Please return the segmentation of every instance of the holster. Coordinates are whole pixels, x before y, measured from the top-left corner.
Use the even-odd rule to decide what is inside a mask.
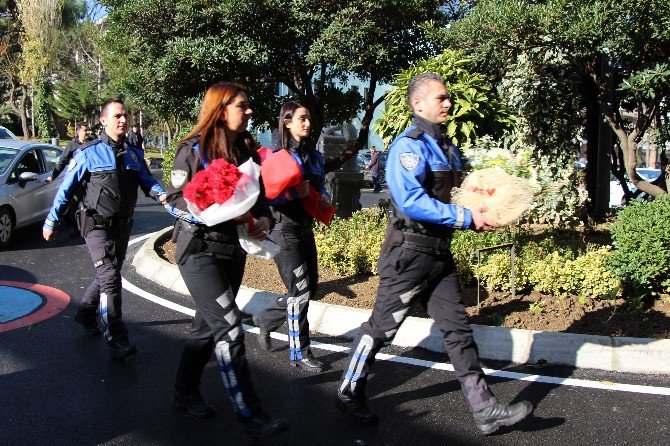
[[[186,256],[201,252],[205,249],[205,243],[202,238],[203,232],[201,228],[194,224],[188,223],[179,219],[175,223],[175,227],[173,231],[172,238],[176,244],[175,257],[175,261],[178,263],[182,263]]]
[[[100,226],[101,222],[95,219],[90,210],[84,207],[80,201],[80,205],[75,214],[75,220],[79,231],[82,237],[86,237],[90,231],[96,228],[102,227],[106,227],[106,225]]]

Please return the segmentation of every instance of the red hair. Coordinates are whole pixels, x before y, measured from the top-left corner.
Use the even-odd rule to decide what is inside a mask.
[[[236,164],[251,156],[258,164],[259,160],[256,152],[257,146],[251,134],[245,130],[239,134],[235,147],[228,147],[227,133],[221,117],[221,109],[225,107],[239,94],[245,92],[243,85],[222,82],[213,85],[208,89],[202,102],[197,123],[195,127],[181,142],[188,140],[199,135],[199,144],[202,155],[203,151],[208,162],[221,157]]]

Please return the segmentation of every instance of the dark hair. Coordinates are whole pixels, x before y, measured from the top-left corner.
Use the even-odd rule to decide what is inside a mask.
[[[416,96],[418,90],[424,89],[430,82],[436,82],[440,83],[444,85],[446,83],[444,78],[440,76],[435,73],[430,72],[428,73],[424,73],[414,76],[410,82],[408,87],[407,98],[409,106],[413,110],[411,101],[414,96]]]
[[[260,164],[260,158],[256,151],[257,145],[250,133],[245,130],[237,136],[246,153],[239,152],[239,147],[229,147],[224,123],[221,119],[221,109],[225,107],[239,94],[245,91],[245,87],[239,84],[221,82],[213,85],[206,92],[201,105],[198,121],[194,129],[179,142],[183,142],[199,135],[199,145],[204,154],[206,159],[211,160],[223,158],[230,162],[237,163],[241,161],[242,155],[247,155]]]
[[[291,136],[290,132],[286,127],[284,121],[285,119],[291,120],[293,117],[296,110],[300,108],[307,108],[302,105],[294,101],[290,101],[285,103],[282,107],[280,111],[278,123],[279,135],[279,143],[280,147],[285,149],[289,147],[289,143]]]
[[[88,122],[82,121],[76,123],[75,131],[78,131],[81,127],[85,127],[87,128],[89,127],[87,123]]]
[[[108,106],[113,103],[117,103],[122,105],[125,107],[124,101],[118,98],[110,98],[106,100],[102,104],[99,116],[102,117],[106,114]]]

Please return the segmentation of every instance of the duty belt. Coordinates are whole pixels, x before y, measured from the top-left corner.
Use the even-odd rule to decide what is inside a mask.
[[[95,226],[101,227],[112,228],[116,228],[120,227],[125,226],[130,223],[133,217],[104,217],[99,214],[93,214],[88,216],[93,219]]]
[[[229,256],[238,255],[242,254],[243,252],[242,248],[238,245],[234,245],[223,242],[217,242],[204,239],[204,229],[202,226],[179,219],[177,221],[181,224],[181,228],[187,232],[193,237],[199,239],[202,244],[200,251]]]
[[[433,249],[439,251],[446,251],[450,249],[451,239],[444,239],[435,237],[427,236],[415,233],[402,231],[403,237],[404,242],[419,246]]]

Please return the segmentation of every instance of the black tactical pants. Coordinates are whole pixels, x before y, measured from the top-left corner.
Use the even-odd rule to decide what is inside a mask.
[[[86,290],[81,301],[81,310],[84,314],[93,315],[99,309],[105,335],[109,342],[116,337],[122,337],[127,335],[126,325],[122,321],[122,303],[121,270],[125,258],[132,226],[132,220],[128,220],[123,224],[110,228],[93,228],[84,238],[95,268],[95,276],[92,282]]]
[[[282,222],[277,224],[270,234],[271,238],[281,247],[281,251],[275,258],[279,273],[287,289],[287,296],[278,298],[273,305],[261,312],[255,317],[255,321],[269,331],[275,330],[281,326],[286,319],[288,325],[288,333],[290,353],[290,360],[301,360],[309,354],[310,341],[309,336],[309,325],[307,317],[309,301],[316,294],[318,275],[317,252],[311,225],[301,225],[290,222]]]
[[[242,323],[240,311],[235,302],[235,297],[240,287],[246,258],[240,248],[240,254],[229,258],[217,257],[204,252],[185,255],[179,264],[179,270],[195,303],[196,311],[190,332],[184,347],[176,378],[175,390],[181,394],[188,395],[198,392],[202,373],[213,352],[217,358],[218,368],[229,397],[238,416],[244,418],[260,412],[260,403],[254,390],[246,357]]]
[[[377,353],[385,342],[393,339],[413,302],[420,300],[437,326],[444,334],[444,347],[453,365],[462,390],[473,412],[494,405],[497,401],[485,381],[483,372],[479,364],[478,352],[460,294],[458,281],[452,256],[447,252],[440,254],[426,248],[404,243],[399,246],[383,247],[378,266],[380,281],[376,301],[370,319],[362,325],[352,345],[347,367],[338,386],[341,393],[359,397],[364,397],[367,378]]]

